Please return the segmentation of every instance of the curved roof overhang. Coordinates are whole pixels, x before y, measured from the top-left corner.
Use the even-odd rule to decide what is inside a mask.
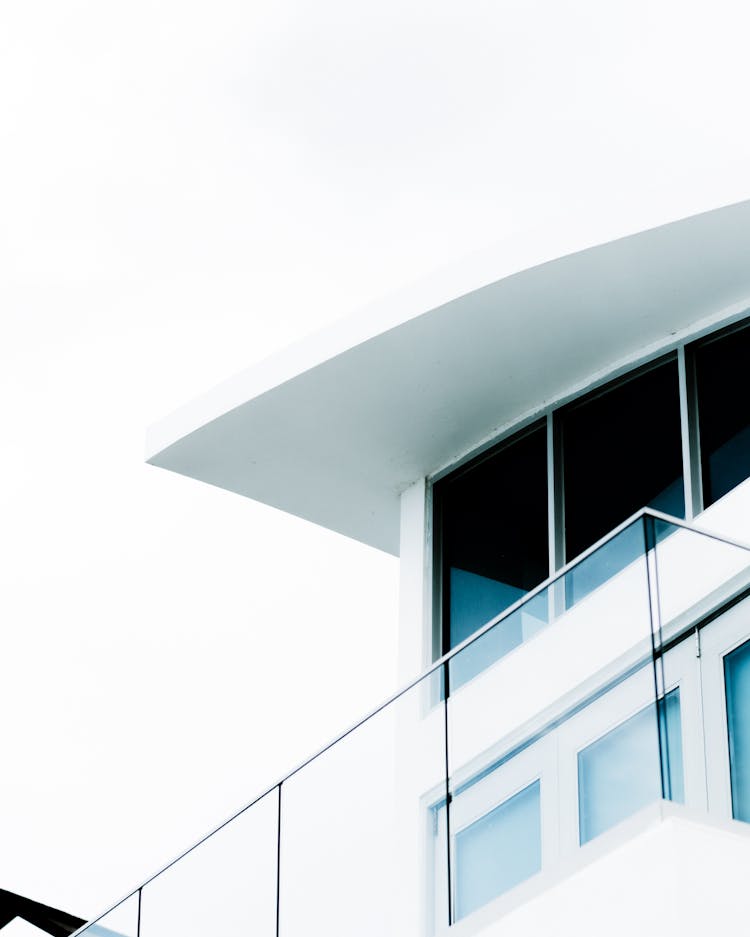
[[[400,296],[365,315],[353,317],[232,378],[149,430],[146,456],[151,463],[261,501],[391,553],[399,552],[399,493],[414,481],[433,473],[512,424],[589,384],[593,377],[639,359],[709,320],[718,321],[750,296],[750,200],[515,270],[495,261],[493,274],[475,270],[445,277]]]

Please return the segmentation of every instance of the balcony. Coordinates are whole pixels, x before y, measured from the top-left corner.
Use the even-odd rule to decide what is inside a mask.
[[[750,800],[750,550],[650,510],[641,512],[433,665],[428,671],[76,933],[90,937],[196,937],[207,934],[300,937],[311,934],[331,937],[484,933],[536,934],[555,927],[557,933],[627,932],[701,918],[739,912],[750,855]],[[682,880],[697,882],[675,907]]]

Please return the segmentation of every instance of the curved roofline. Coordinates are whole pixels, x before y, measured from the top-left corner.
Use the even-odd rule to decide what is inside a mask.
[[[559,233],[519,239],[505,249],[493,248],[319,332],[234,377],[176,411],[148,431],[147,461],[269,503],[391,552],[398,552],[398,493],[414,480],[447,464],[491,436],[616,364],[668,340],[674,333],[723,314],[750,295],[750,204],[750,200],[557,256],[551,252],[565,240]],[[530,382],[527,370],[541,368],[544,378]]]

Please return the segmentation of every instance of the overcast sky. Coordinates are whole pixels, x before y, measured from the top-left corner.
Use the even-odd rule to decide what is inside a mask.
[[[344,2],[140,0],[7,0],[0,8],[0,375],[3,432],[0,437],[0,613],[3,637],[0,885],[86,916],[116,897],[396,687],[396,560],[271,509],[142,464],[145,427],[208,387],[301,336],[439,267],[526,229],[595,212],[627,218],[632,204],[648,205],[674,217],[749,196],[745,3],[568,2]]]

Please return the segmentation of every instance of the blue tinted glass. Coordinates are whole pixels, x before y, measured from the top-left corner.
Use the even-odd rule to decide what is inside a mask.
[[[450,571],[450,639],[451,647],[456,646],[489,621],[524,595],[524,590],[488,577],[453,567]],[[519,642],[509,637],[509,650]]]
[[[750,475],[750,411],[747,405],[747,372],[750,359],[750,329],[744,328],[698,346],[695,351],[696,378],[704,506],[712,504]]]
[[[449,663],[451,688],[455,689],[468,681],[532,636],[546,625],[548,618],[548,590],[543,591],[525,602],[521,607],[483,634],[452,658]],[[484,619],[483,624],[498,614],[495,612]]]
[[[724,662],[729,739],[730,767],[733,813],[735,819],[750,822],[750,640],[728,655]]]
[[[636,521],[581,562],[565,575],[565,586],[566,606],[570,607],[623,570],[629,565],[645,554],[645,542],[643,522]]]
[[[562,459],[566,559],[570,561],[641,508],[649,506],[684,518],[684,501],[678,369],[676,360],[672,359],[561,410],[556,416],[556,432]]]
[[[680,700],[680,694],[679,689],[675,689],[659,701],[660,734],[662,773],[664,781],[664,792],[667,799],[677,803],[684,803],[684,778]]]
[[[526,432],[437,483],[434,489],[435,524],[441,574],[443,623],[441,652],[447,652],[514,603],[549,575],[547,484],[547,442],[545,425]],[[508,630],[501,636],[498,632],[494,659],[516,646],[523,637]]]
[[[456,917],[460,919],[541,870],[540,782],[536,781],[457,834],[455,846]]]
[[[653,706],[648,706],[581,751],[578,756],[579,811],[579,837],[582,845],[599,835],[644,807],[662,797],[662,774],[660,768],[660,746]],[[661,735],[663,744],[661,762],[665,775],[665,790],[670,799],[681,803],[684,799],[679,689],[667,694],[666,703],[660,706]]]
[[[646,532],[643,524],[650,525],[649,541],[658,544],[662,542],[677,529],[674,525],[659,519],[644,518],[633,522],[615,537],[605,543],[590,555],[576,564],[564,577],[566,608],[571,607],[646,554]],[[671,514],[665,506],[657,508]]]

